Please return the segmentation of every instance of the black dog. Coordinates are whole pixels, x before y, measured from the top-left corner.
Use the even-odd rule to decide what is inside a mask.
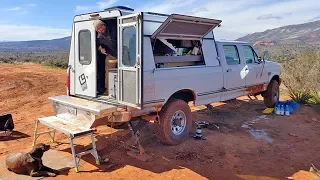
[[[6,165],[8,170],[14,172],[18,174],[30,175],[32,177],[36,177],[47,176],[54,177],[59,173],[58,171],[45,166],[43,164],[41,159],[44,153],[50,149],[50,145],[46,145],[41,143],[34,146],[32,150],[30,152],[26,153],[10,153],[7,158],[6,161]]]

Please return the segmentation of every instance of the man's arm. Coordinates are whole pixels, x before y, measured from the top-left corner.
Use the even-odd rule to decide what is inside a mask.
[[[117,51],[116,47],[114,49],[114,45],[115,47],[116,45],[116,41],[109,38],[107,39],[103,38],[99,38],[98,40],[98,44],[104,46],[102,47],[106,47],[101,49],[103,49],[107,52],[109,53],[107,54],[111,54],[111,55],[116,57],[117,55]]]
[[[101,44],[98,48],[99,51],[103,54],[107,55],[106,50],[105,49],[101,47]]]

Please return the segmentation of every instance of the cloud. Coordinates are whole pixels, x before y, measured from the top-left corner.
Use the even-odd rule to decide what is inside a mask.
[[[19,7],[7,8],[3,9],[6,11],[17,11],[21,10],[21,7],[17,6]]]
[[[251,33],[264,31],[268,29],[276,28],[282,26],[293,24],[305,23],[309,19],[311,19],[319,15],[320,7],[318,0],[287,0],[283,1],[267,0],[253,1],[255,0],[202,0],[200,4],[199,1],[185,0],[156,0],[151,3],[147,3],[141,9],[145,11],[161,12],[170,14],[171,13],[178,13],[222,20],[222,26],[214,30],[217,39],[228,39],[232,40]],[[274,19],[277,21],[263,21],[260,19]]]
[[[307,21],[315,21],[320,20],[320,15],[318,16],[317,16]]]
[[[75,11],[78,12],[88,11],[94,7],[91,6],[76,6],[76,7]]]
[[[16,14],[19,15],[23,15],[28,14],[28,11],[26,10],[22,10],[24,11],[20,11]]]
[[[91,6],[91,5],[89,6],[77,5],[75,9],[75,12],[78,13],[88,12],[93,11],[97,11],[102,10],[111,6],[120,0],[107,0],[105,1],[100,1],[95,4],[96,5]]]
[[[16,15],[24,15],[28,13],[30,9],[36,7],[36,4],[25,4],[23,5],[14,7],[6,8],[2,8],[2,10],[7,11],[17,12],[16,13]]]
[[[159,1],[152,1],[151,3],[147,3],[141,7],[138,7],[136,11],[144,11],[153,12],[164,13],[177,12],[181,12],[188,8],[186,7],[188,7],[197,2],[199,1],[195,0],[165,0]]]
[[[100,9],[104,9],[109,7],[115,3],[119,1],[117,0],[107,0],[109,1],[105,1],[97,2],[97,4]]]
[[[282,17],[281,16],[277,16],[270,14],[264,14],[266,15],[262,15],[258,17],[257,16],[257,20],[261,20],[276,19],[282,19]]]
[[[69,29],[62,29],[50,27],[37,26],[19,25],[12,25],[0,24],[0,34],[5,34],[5,36],[0,36],[0,41],[14,41],[35,40],[42,40],[59,38],[69,36],[71,35],[71,30]]]
[[[132,3],[131,4],[132,8],[136,9],[136,11],[143,11],[164,13],[168,14],[175,13],[217,19],[222,20],[222,26],[214,30],[216,39],[236,39],[250,33],[265,31],[265,30],[293,24],[305,23],[309,20],[316,20],[320,19],[319,13],[320,9],[320,5],[319,0],[285,0],[281,1],[269,0],[262,0],[258,1],[250,0],[201,0],[201,4],[198,0],[155,0],[142,3],[138,7]],[[0,22],[0,34],[5,35],[6,36],[0,36],[0,40],[19,40],[42,39],[58,38],[70,35],[70,29],[58,29],[50,27],[26,26],[8,25],[10,21],[8,22]],[[98,2],[89,6],[81,5],[76,6],[75,9],[77,13],[89,12],[93,11],[102,10],[113,5],[120,0],[98,0]],[[6,8],[11,10],[13,14],[24,10],[28,11],[31,7],[35,7],[37,5],[25,5],[17,6],[22,9],[13,11],[16,7]],[[0,8],[0,10],[4,10],[4,8]]]
[[[27,4],[24,6],[29,7],[36,7],[38,5],[34,4]]]

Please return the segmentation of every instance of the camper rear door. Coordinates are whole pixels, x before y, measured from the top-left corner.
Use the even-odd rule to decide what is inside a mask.
[[[80,22],[75,22],[74,40],[75,46],[74,56],[75,58],[75,75],[74,79],[75,87],[75,94],[84,96],[93,97],[97,96],[97,72],[96,49],[95,41],[96,37],[96,33],[93,24],[92,26],[92,21],[82,21]]]

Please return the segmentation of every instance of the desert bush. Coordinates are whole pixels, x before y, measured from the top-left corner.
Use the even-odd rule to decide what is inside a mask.
[[[320,66],[320,53],[307,53],[305,54],[300,54],[290,60],[281,63],[282,68],[282,72],[281,76],[283,80],[284,85],[288,88],[290,97],[294,100],[301,103],[308,103],[316,94],[312,92],[320,92],[320,70],[319,72]]]
[[[53,67],[63,68],[67,68],[68,64],[68,59],[69,53],[67,52],[4,52],[0,53],[0,63],[32,63],[41,64]]]
[[[316,104],[320,104],[320,90],[319,92],[315,92],[311,93],[312,97],[311,96],[310,102]]]
[[[313,97],[310,93],[306,91],[294,90],[289,90],[289,95],[291,99],[297,102],[302,104],[306,104],[310,103],[311,98]]]
[[[0,61],[0,65],[2,63],[6,63],[11,64],[14,62],[8,59],[2,59],[1,57]]]
[[[58,59],[52,59],[48,60],[44,61],[44,62],[43,64],[48,66],[62,68],[66,69],[68,66],[68,62],[64,60]]]

